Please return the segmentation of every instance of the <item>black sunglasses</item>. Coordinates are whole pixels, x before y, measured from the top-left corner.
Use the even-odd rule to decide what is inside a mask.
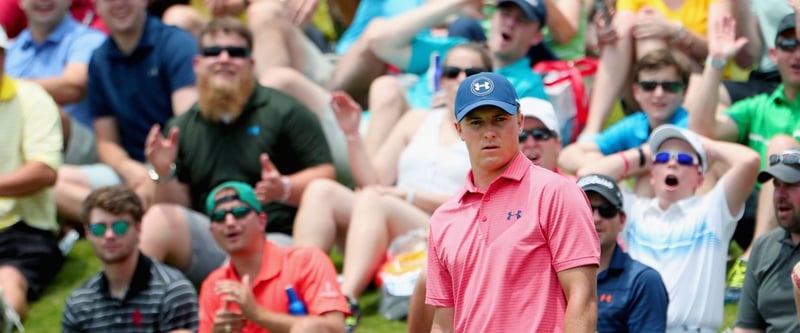
[[[213,46],[209,47],[206,47],[201,50],[201,55],[205,57],[215,57],[221,55],[222,51],[226,51],[229,57],[236,58],[244,58],[250,56],[250,50],[244,47],[229,46],[225,47],[217,46]]]
[[[789,52],[793,52],[798,48],[798,44],[800,44],[800,40],[799,42],[798,39],[794,38],[779,38],[776,42],[776,47],[782,50],[783,51]]]
[[[782,163],[789,166],[794,165],[800,165],[800,154],[796,153],[786,153],[782,154],[773,154],[769,156],[769,166],[773,166],[779,163]]]
[[[592,212],[597,211],[598,211],[601,217],[606,219],[615,217],[619,212],[619,210],[615,207],[609,204],[602,204],[604,205],[595,206],[593,205],[591,206]]]
[[[646,92],[651,92],[655,91],[658,86],[661,86],[665,92],[676,93],[680,91],[684,88],[684,83],[677,81],[640,81],[636,83]]]
[[[464,72],[467,77],[486,71],[484,69],[475,67],[463,68],[452,66],[445,66],[442,70],[442,76],[451,79],[457,78],[460,73]]]
[[[548,140],[553,137],[555,137],[555,133],[549,129],[543,128],[536,128],[529,130],[522,130],[520,133],[518,138],[520,143],[527,140],[528,136],[532,136],[535,141],[543,141]]]
[[[130,227],[131,223],[125,220],[120,220],[112,222],[109,224],[101,222],[97,222],[89,224],[88,228],[90,233],[96,237],[103,237],[108,229],[109,225],[111,229],[116,236],[122,236],[126,234]]]
[[[215,223],[220,223],[224,222],[227,215],[231,213],[236,220],[246,217],[251,211],[253,211],[250,207],[246,206],[238,206],[232,208],[229,210],[221,210],[213,212],[211,216],[210,215],[210,220]]]

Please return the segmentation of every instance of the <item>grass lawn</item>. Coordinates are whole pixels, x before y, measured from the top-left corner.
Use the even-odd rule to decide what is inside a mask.
[[[44,294],[40,300],[31,305],[28,318],[25,323],[27,333],[52,333],[60,331],[60,320],[64,301],[71,290],[100,269],[100,264],[95,256],[90,244],[83,239],[78,241],[68,257],[64,267],[52,283],[45,289]],[[360,299],[364,316],[358,330],[359,333],[397,333],[406,331],[406,323],[401,321],[387,321],[377,313],[379,293],[371,290]],[[725,305],[725,321],[723,327],[732,327],[736,312],[736,305]],[[334,260],[340,263],[340,259],[334,254]]]

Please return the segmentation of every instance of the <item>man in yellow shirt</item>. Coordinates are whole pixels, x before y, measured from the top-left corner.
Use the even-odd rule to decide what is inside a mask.
[[[36,84],[12,79],[4,73],[5,52],[9,42],[5,32],[0,26],[0,143],[0,233],[0,324],[7,327],[14,324],[20,327],[20,319],[25,317],[27,310],[27,302],[38,297],[44,285],[49,282],[62,266],[64,259],[59,249],[56,234],[58,228],[52,191],[56,178],[56,171],[61,162],[63,139],[58,107],[45,90]]]

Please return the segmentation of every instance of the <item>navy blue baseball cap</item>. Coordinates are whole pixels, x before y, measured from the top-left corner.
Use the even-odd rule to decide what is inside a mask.
[[[544,2],[546,0],[502,0],[497,2],[497,7],[498,7],[507,3],[513,3],[520,7],[529,19],[533,21],[537,21],[540,23],[540,27],[544,27],[546,24],[547,11]]]
[[[460,83],[455,99],[455,111],[456,121],[459,122],[469,113],[475,109],[485,106],[493,106],[501,109],[511,115],[515,115],[520,105],[515,89],[509,81],[504,77],[498,74],[490,72],[484,72],[470,76]]]
[[[784,16],[781,20],[778,25],[776,36],[777,41],[778,37],[788,30],[792,30],[796,29],[796,20],[795,13],[792,12]]]

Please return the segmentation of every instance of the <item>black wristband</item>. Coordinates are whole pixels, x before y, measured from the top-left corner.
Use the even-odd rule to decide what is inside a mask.
[[[637,150],[639,154],[639,166],[640,168],[645,166],[645,158],[643,150],[641,147],[637,147]]]

